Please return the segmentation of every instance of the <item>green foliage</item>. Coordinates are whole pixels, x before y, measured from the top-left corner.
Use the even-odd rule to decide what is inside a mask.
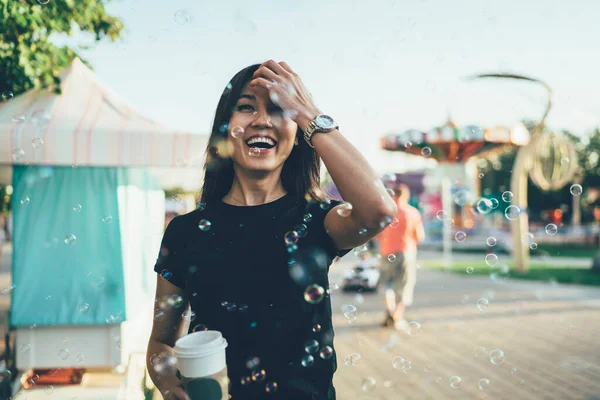
[[[104,7],[105,0],[0,0],[0,93],[11,91],[15,96],[32,88],[51,87],[56,88],[60,81],[59,74],[77,54],[71,49],[65,46],[59,48],[48,39],[52,34],[61,33],[71,35],[78,30],[93,34],[96,40],[107,38],[114,41],[118,38],[123,28],[123,24],[118,18],[107,14]]]
[[[498,281],[506,279],[518,279],[562,283],[586,285],[600,286],[600,274],[594,272],[589,268],[577,268],[566,266],[558,266],[547,264],[531,264],[530,269],[526,272],[518,272],[512,268],[505,272],[498,268],[493,269],[480,262],[463,261],[453,262],[449,272],[467,276],[489,276],[491,280]],[[422,267],[437,270],[444,270],[444,260],[430,261],[420,263]],[[467,273],[467,267],[471,267],[470,273]]]
[[[582,169],[583,177],[581,184],[584,188],[600,188],[600,127],[587,134],[578,136],[568,131],[562,132],[574,142],[578,157],[578,163]],[[518,148],[511,148],[490,159],[486,166],[481,170],[484,174],[482,181],[482,194],[486,197],[495,197],[499,199],[503,191],[510,190],[510,181],[512,174],[512,169]],[[528,184],[528,193],[529,215],[531,221],[544,221],[543,212],[550,209],[562,208],[564,212],[563,221],[569,221],[573,197],[570,192],[570,184],[556,191],[544,192],[535,185],[530,180]],[[591,209],[582,198],[583,211],[582,222],[591,221]],[[505,212],[500,207],[497,212]],[[505,205],[500,200],[500,205]]]

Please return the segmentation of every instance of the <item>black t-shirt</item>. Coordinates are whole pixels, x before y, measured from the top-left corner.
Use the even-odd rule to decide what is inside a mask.
[[[219,330],[228,341],[226,353],[232,400],[263,399],[336,399],[332,381],[336,365],[335,351],[330,357],[334,335],[327,273],[333,258],[347,254],[348,250],[337,251],[324,226],[325,216],[339,201],[313,202],[288,194],[278,200],[257,206],[235,206],[219,201],[172,220],[166,229],[155,269],[172,283],[184,290],[195,316],[190,325],[190,333],[200,329]],[[277,383],[277,391],[267,392],[267,386],[273,387],[272,382]]]

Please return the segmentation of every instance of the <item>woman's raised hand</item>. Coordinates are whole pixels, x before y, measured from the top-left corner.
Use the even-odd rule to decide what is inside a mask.
[[[257,71],[253,74],[254,79],[250,81],[249,85],[254,87],[259,86],[266,88],[269,92],[270,97],[273,102],[284,110],[287,117],[297,122],[300,117],[310,120],[320,113],[319,110],[314,103],[311,95],[305,87],[299,75],[293,71],[291,67],[283,61],[278,63],[272,60],[269,60],[261,65]]]

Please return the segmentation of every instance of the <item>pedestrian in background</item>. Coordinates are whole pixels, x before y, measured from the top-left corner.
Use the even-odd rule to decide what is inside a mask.
[[[404,317],[405,308],[413,303],[414,288],[416,284],[416,266],[417,244],[425,239],[425,233],[421,215],[416,208],[408,204],[410,197],[410,191],[407,185],[401,184],[394,199],[397,203],[398,211],[395,221],[377,236],[382,257],[382,272],[384,276],[385,295],[384,299],[386,314],[383,326],[392,326],[399,330],[406,331],[408,324]]]

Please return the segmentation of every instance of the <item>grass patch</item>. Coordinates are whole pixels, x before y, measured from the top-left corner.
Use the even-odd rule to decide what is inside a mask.
[[[562,257],[585,258],[592,259],[600,250],[600,249],[593,246],[578,244],[538,244],[538,248],[534,251],[530,251],[531,256],[542,256],[544,255],[549,256]],[[480,253],[485,252],[484,248],[479,249],[473,248],[467,248],[461,249],[460,246],[453,246],[452,251],[458,253]],[[510,253],[501,247],[497,246],[493,249],[495,253],[500,253],[506,254]]]
[[[551,282],[600,286],[600,273],[593,273],[590,268],[578,268],[545,264],[531,264],[529,271],[522,273],[514,270],[510,264],[511,269],[505,272],[500,268],[491,268],[481,262],[473,261],[455,261],[449,271],[457,274],[468,275],[490,276],[493,279],[498,279],[509,278]],[[420,263],[422,267],[437,270],[444,270],[444,260],[436,260],[434,261],[426,261]],[[466,271],[469,267],[473,269],[470,274]]]

